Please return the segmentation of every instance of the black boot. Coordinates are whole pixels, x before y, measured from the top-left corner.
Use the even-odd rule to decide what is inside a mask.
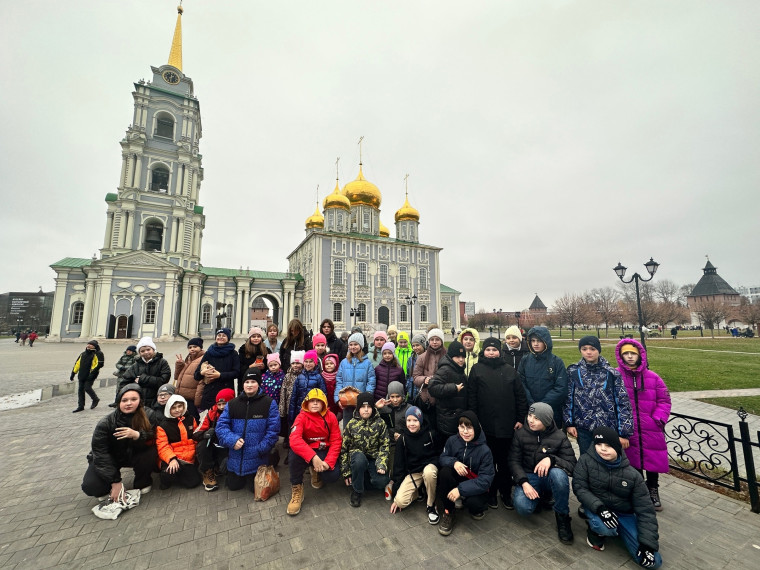
[[[555,515],[557,526],[558,537],[561,543],[569,545],[573,543],[574,537],[571,526],[571,517],[567,514],[561,514],[555,511]]]

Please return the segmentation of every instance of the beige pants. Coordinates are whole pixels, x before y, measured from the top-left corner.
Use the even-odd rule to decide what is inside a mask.
[[[402,509],[408,507],[418,496],[417,488],[424,484],[427,492],[427,505],[430,506],[434,505],[436,496],[437,474],[437,467],[432,464],[427,464],[422,473],[415,473],[406,476],[400,485],[397,493],[394,499],[395,504]]]

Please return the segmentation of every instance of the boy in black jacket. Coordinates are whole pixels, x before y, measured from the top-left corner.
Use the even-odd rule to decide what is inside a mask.
[[[467,379],[465,373],[466,352],[464,346],[459,342],[455,340],[449,346],[446,353],[440,360],[428,389],[430,395],[435,398],[436,402],[434,409],[436,416],[436,426],[437,430],[436,441],[437,446],[440,450],[448,438],[457,434],[457,425],[458,419],[462,412],[467,409]]]
[[[645,483],[640,473],[632,467],[623,452],[618,433],[609,427],[598,427],[592,432],[592,446],[580,458],[574,471],[573,489],[585,512],[588,526],[587,543],[596,550],[604,550],[605,536],[620,536],[624,541],[626,547],[636,563],[646,568],[658,568],[663,562],[658,550],[658,526],[654,507]]]
[[[510,469],[513,475],[516,486],[514,494],[514,506],[519,515],[528,516],[534,513],[548,496],[553,496],[555,515],[559,540],[565,544],[571,544],[574,538],[572,533],[568,502],[570,487],[569,478],[573,473],[577,461],[572,447],[564,432],[556,427],[553,418],[553,410],[548,404],[537,402],[530,407],[526,421],[526,425],[515,433],[509,458]]]

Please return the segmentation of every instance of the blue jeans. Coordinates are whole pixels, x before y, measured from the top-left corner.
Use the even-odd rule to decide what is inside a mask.
[[[363,493],[365,489],[365,477],[368,473],[370,481],[370,486],[376,489],[383,489],[389,483],[389,476],[386,474],[378,474],[376,467],[375,459],[370,460],[361,452],[352,452],[350,455],[350,462],[352,485],[353,489],[358,493]]]
[[[577,429],[577,441],[579,448],[579,455],[583,455],[588,449],[592,444],[593,438],[592,436],[593,432],[591,431],[579,428],[575,428]]]
[[[569,514],[569,494],[570,488],[568,475],[561,469],[556,467],[550,469],[548,475],[544,477],[540,477],[534,473],[530,473],[526,474],[529,484],[539,493],[540,497],[536,499],[529,499],[525,494],[521,485],[516,485],[513,497],[514,507],[518,514],[525,516],[533,514],[539,503],[542,496],[547,496],[550,490],[554,498],[555,502],[553,508],[557,513],[564,514]]]
[[[635,514],[630,514],[616,513],[618,517],[619,523],[618,527],[614,529],[610,529],[606,527],[599,516],[588,509],[583,507],[588,519],[587,521],[590,529],[597,534],[603,536],[620,536],[623,540],[625,545],[635,562],[640,562],[637,554],[639,546],[637,528],[637,518]],[[661,567],[662,559],[660,554],[656,551],[655,556],[655,568]]]

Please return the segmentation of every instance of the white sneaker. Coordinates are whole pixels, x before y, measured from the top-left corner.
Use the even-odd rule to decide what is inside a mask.
[[[101,519],[110,520],[115,520],[121,513],[124,509],[124,507],[121,503],[112,501],[109,499],[93,507],[92,511],[95,516]]]
[[[140,489],[140,491],[141,495],[145,495],[151,492],[152,488],[152,485],[147,485],[149,486]]]
[[[385,499],[386,501],[390,501],[392,499],[392,495],[393,483],[391,480],[385,487],[384,493],[385,495]]]

